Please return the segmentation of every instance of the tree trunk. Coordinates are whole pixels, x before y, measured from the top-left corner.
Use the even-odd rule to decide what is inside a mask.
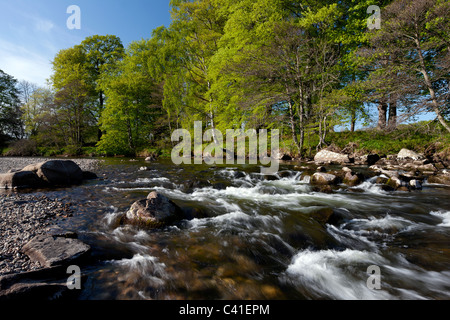
[[[103,111],[104,105],[104,96],[103,91],[100,91],[99,96],[99,104],[100,102],[99,114],[98,116],[100,117]],[[100,142],[103,135],[103,133],[100,127],[99,126],[97,134],[98,142]]]
[[[436,93],[434,89],[429,75],[427,71],[423,54],[419,40],[418,41],[419,37],[417,35],[416,40],[417,49],[421,65],[421,70],[420,70],[424,77],[425,83],[430,93],[431,98],[432,102],[432,107],[437,116],[437,117],[439,121],[448,132],[450,132],[450,127],[447,123],[442,114],[440,110],[438,101],[436,95]]]
[[[389,112],[388,129],[391,130],[395,130],[397,127],[397,101],[393,100],[395,101],[390,102],[389,107]]]
[[[292,101],[289,100],[289,104],[288,102],[289,108],[289,116],[291,131],[293,140],[295,144],[299,150],[299,151],[301,155],[301,148],[297,137],[295,125],[295,121],[293,109]]]
[[[355,132],[356,128],[356,111],[353,110],[351,114],[351,131],[352,133]]]
[[[379,103],[378,108],[378,114],[379,112],[378,119],[378,124],[377,129],[380,130],[385,130],[386,128],[387,122],[387,118],[388,104],[385,102],[383,101]]]

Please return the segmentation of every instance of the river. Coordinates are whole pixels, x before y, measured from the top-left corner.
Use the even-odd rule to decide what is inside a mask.
[[[150,164],[126,159],[107,159],[96,172],[102,178],[71,189],[52,190],[49,194],[72,203],[75,216],[60,223],[62,227],[76,231],[81,239],[92,246],[94,261],[83,267],[84,280],[80,299],[156,299],[160,300],[181,299],[255,299],[259,300],[332,299],[450,299],[450,187],[426,184],[422,190],[410,192],[384,192],[373,177],[357,187],[338,186],[332,194],[317,192],[294,164],[282,164],[276,178],[261,175],[259,166],[175,166],[169,162],[161,161]],[[143,199],[152,191],[156,191],[166,196],[197,218],[161,230],[147,231],[119,224],[120,218],[135,201]],[[367,272],[370,266],[379,267],[380,275],[376,279]],[[379,282],[380,289],[370,289],[367,282],[371,279]],[[149,166],[149,171],[139,171],[141,166]]]

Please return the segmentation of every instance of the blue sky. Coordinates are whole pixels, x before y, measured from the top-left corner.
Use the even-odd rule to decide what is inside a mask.
[[[88,36],[109,34],[119,36],[126,47],[132,41],[149,38],[153,30],[161,25],[170,26],[170,15],[169,0],[27,0],[0,0],[0,69],[19,80],[26,80],[44,86],[51,73],[51,61],[59,51],[81,43]],[[71,5],[77,5],[81,11],[81,30],[68,30],[67,21],[71,15],[67,13],[67,8]]]

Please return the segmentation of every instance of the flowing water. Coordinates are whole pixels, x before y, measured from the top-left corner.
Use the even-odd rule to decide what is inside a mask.
[[[342,299],[450,299],[450,188],[439,185],[425,185],[423,190],[410,192],[384,192],[373,178],[354,188],[339,186],[332,194],[317,192],[300,170],[295,170],[293,164],[283,164],[277,177],[261,176],[259,166],[175,166],[165,161],[149,164],[150,171],[138,171],[145,164],[124,159],[106,160],[96,173],[103,178],[69,190],[55,190],[52,195],[72,202],[76,214],[61,225],[79,232],[80,238],[92,246],[94,260],[82,270],[86,276],[81,299]],[[195,218],[161,230],[147,231],[119,224],[120,218],[135,201],[144,199],[152,190],[167,196]],[[368,289],[369,266],[379,266],[381,290]]]

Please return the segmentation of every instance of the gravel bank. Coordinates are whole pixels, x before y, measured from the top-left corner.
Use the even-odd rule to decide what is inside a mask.
[[[19,170],[29,165],[38,163],[50,160],[71,160],[78,164],[83,171],[95,171],[101,161],[102,160],[90,159],[68,159],[34,158],[18,158],[0,157],[0,173],[5,173],[13,169]]]
[[[0,195],[0,276],[9,274],[36,270],[42,267],[37,263],[32,263],[28,257],[20,252],[22,247],[33,238],[38,235],[45,234],[49,232],[57,219],[71,216],[72,212],[69,205],[62,202],[56,199],[51,199],[45,196],[28,195],[18,194]]]

